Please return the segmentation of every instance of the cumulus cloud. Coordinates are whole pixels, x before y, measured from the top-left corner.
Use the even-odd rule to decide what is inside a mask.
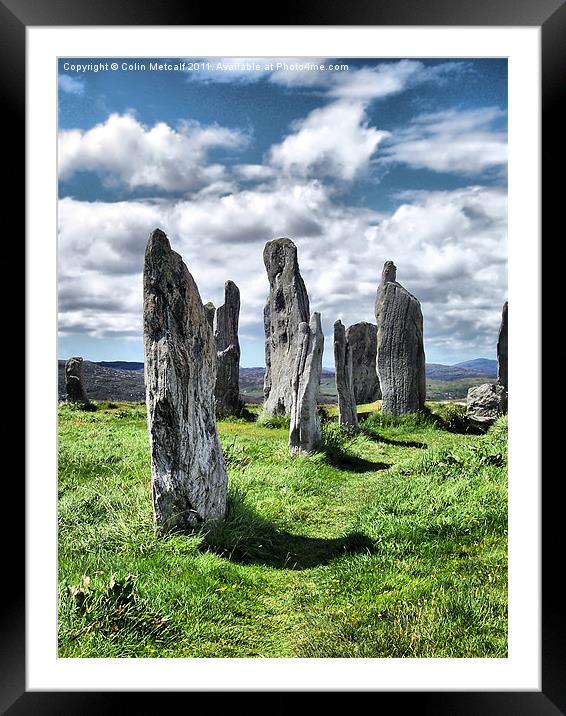
[[[414,168],[453,173],[474,174],[490,169],[504,167],[507,162],[507,132],[494,126],[496,122],[506,116],[502,110],[493,107],[470,110],[451,110],[430,114],[424,114],[415,118],[408,127],[392,134],[389,146],[384,147],[383,155],[390,161],[402,163]]]
[[[396,261],[399,281],[421,300],[425,321],[425,340],[429,358],[461,350],[466,356],[493,355],[506,283],[506,194],[501,188],[471,187],[449,192],[421,192],[405,195],[398,209],[385,217],[367,209],[340,205],[328,188],[314,181],[299,184],[237,192],[229,196],[211,196],[179,201],[147,201],[114,203],[77,201],[67,198],[60,201],[60,328],[65,333],[86,333],[99,336],[141,337],[141,277],[144,247],[150,230],[158,226],[167,232],[174,248],[182,254],[199,287],[203,301],[223,302],[223,283],[230,278],[239,285],[242,297],[241,340],[263,342],[262,311],[268,286],[261,255],[266,240],[287,235],[298,244],[300,266],[310,295],[311,309],[321,311],[326,336],[331,336],[333,321],[340,317],[347,325],[362,320],[372,320],[375,294],[384,260]],[[324,364],[332,365],[330,340]]]
[[[423,65],[419,61],[403,60],[395,64],[383,64],[372,67],[365,67],[346,73],[335,72],[331,76],[331,85],[328,91],[329,95],[335,97],[369,100],[381,98],[401,92],[409,86],[423,71]]]
[[[59,90],[68,94],[77,95],[83,95],[85,90],[85,83],[83,79],[63,74],[59,74],[58,79],[58,86]]]
[[[395,62],[385,62],[374,65],[359,65],[318,57],[301,58],[297,57],[287,58],[259,57],[255,58],[215,58],[206,60],[211,68],[189,72],[189,80],[198,82],[237,83],[248,84],[262,80],[287,88],[300,88],[314,91],[331,98],[363,100],[367,102],[399,93],[410,87],[432,82],[441,84],[451,74],[466,71],[467,63],[451,61],[429,66],[419,61],[405,59]]]
[[[314,175],[321,177],[328,176],[350,181],[366,170],[370,159],[388,133],[369,126],[364,106],[361,102],[345,101],[338,101],[312,111],[306,118],[297,121],[292,125],[293,133],[287,136],[282,143],[272,146],[269,156],[270,163],[288,173],[306,177]]]
[[[213,148],[223,148],[229,150],[239,150],[247,145],[249,138],[240,131],[218,126],[203,126],[195,122],[181,122],[175,130],[162,121],[150,128],[137,121],[132,115],[111,114],[106,121],[86,131],[75,129],[63,130],[59,133],[58,156],[59,175],[61,179],[67,179],[80,170],[97,172],[111,181],[117,181],[133,189],[139,187],[155,187],[165,190],[191,190],[200,188],[210,183],[224,179],[225,169],[221,164],[207,164],[207,152]]]

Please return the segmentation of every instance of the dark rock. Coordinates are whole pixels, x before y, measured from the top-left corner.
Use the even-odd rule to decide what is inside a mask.
[[[227,492],[227,475],[216,429],[213,394],[216,376],[216,346],[196,284],[179,254],[171,250],[167,236],[157,228],[150,234],[145,253],[144,276],[144,337],[146,397],[151,458],[152,488],[155,526],[160,532],[176,528],[191,529],[206,521],[222,518],[226,512]]]
[[[504,386],[507,391],[508,387],[508,302],[506,301],[503,306],[502,313],[502,317],[498,336],[497,351],[497,364],[498,368],[497,375],[499,384]]]
[[[334,324],[333,344],[335,364],[335,374],[338,397],[339,415],[339,424],[343,427],[347,428],[351,430],[356,430],[358,426],[356,403],[354,392],[353,378],[352,355],[351,348],[346,339],[346,333],[345,328],[341,321],[337,320]]]
[[[225,417],[231,415],[236,415],[241,411],[242,405],[239,394],[239,375],[240,347],[238,337],[238,329],[240,306],[240,291],[234,282],[228,280],[225,284],[225,297],[224,304],[217,309],[214,318],[214,335],[216,343],[217,357],[217,373],[215,389],[216,413],[218,417]]]
[[[84,387],[83,378],[83,357],[70,357],[65,364],[65,380],[67,401],[73,403],[82,403],[87,404],[89,401]]]
[[[377,325],[363,321],[352,325],[346,330],[346,340],[350,347],[352,358],[353,384],[355,400],[357,404],[371,403],[381,398],[381,391],[376,369],[377,337]]]
[[[270,291],[264,311],[266,370],[264,385],[265,411],[268,414],[290,415],[293,391],[294,364],[297,353],[297,345],[299,325],[302,321],[308,323],[310,314],[309,301],[305,286],[299,271],[296,246],[289,238],[280,238],[267,243],[264,249],[263,256],[270,287]]]
[[[320,442],[320,419],[318,413],[317,406],[322,366],[322,358],[324,346],[324,338],[321,327],[320,314],[316,312],[311,317],[310,325],[305,322],[299,323],[299,334],[293,379],[293,390],[289,438],[289,447],[292,452],[298,454],[308,454],[314,451]]]
[[[423,341],[423,319],[419,301],[396,281],[396,268],[392,261],[387,261],[384,266],[381,283],[378,288],[376,302],[377,342],[377,356],[376,365],[382,393],[382,412],[398,415],[420,411],[424,408],[426,393],[425,360]]]

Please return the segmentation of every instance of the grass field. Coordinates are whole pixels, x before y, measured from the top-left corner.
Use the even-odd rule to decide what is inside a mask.
[[[287,430],[282,421],[221,421],[218,428],[229,471],[230,505],[226,523],[206,533],[157,537],[152,528],[149,453],[144,404],[99,404],[93,413],[61,403],[59,410],[59,656],[70,657],[503,657],[507,656],[507,422],[502,417],[485,436],[459,432],[463,424],[459,406],[430,405],[435,414],[394,418],[375,412],[376,406],[361,406],[363,431],[354,438],[342,433],[331,419],[324,424],[324,450],[309,457],[291,457],[287,450]]]

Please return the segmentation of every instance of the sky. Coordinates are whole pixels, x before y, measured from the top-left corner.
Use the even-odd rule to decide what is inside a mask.
[[[507,297],[507,61],[498,59],[206,58],[60,58],[58,82],[58,304],[59,358],[79,355],[88,360],[143,360],[142,319],[142,279],[144,250],[149,233],[158,226],[167,233],[173,249],[181,254],[196,282],[203,302],[223,303],[224,281],[233,280],[241,291],[240,336],[242,367],[264,366],[263,308],[269,288],[261,253],[267,240],[290,237],[298,247],[299,266],[309,294],[311,311],[320,311],[326,342],[324,365],[332,368],[332,329],[337,318],[347,326],[362,320],[374,322],[375,295],[385,260],[395,261],[398,281],[420,300],[423,314],[426,361],[446,364],[495,355],[502,306]]]

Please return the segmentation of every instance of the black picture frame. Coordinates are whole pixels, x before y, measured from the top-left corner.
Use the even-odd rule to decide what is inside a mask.
[[[542,143],[543,209],[543,228],[561,227],[558,216],[562,189],[560,153],[551,137],[559,141],[565,123],[559,109],[566,77],[566,8],[564,0],[478,0],[456,3],[452,0],[354,0],[348,2],[304,0],[283,5],[284,25],[391,26],[536,26],[541,28],[542,60],[542,132],[547,141]],[[0,0],[0,82],[4,131],[25,153],[25,72],[26,28],[30,26],[115,25],[273,25],[268,12],[262,18],[260,6],[238,3],[222,6],[222,23],[218,23],[219,7],[208,3],[138,0]],[[554,471],[554,481],[544,485],[542,516],[542,689],[538,692],[377,692],[375,706],[398,708],[425,714],[460,714],[518,716],[529,713],[538,716],[566,714],[566,668],[563,620],[563,597],[554,580],[564,538],[560,534],[562,503],[558,497],[561,476]],[[185,694],[114,692],[30,692],[25,687],[25,626],[24,481],[5,480],[3,500],[15,517],[15,528],[3,522],[5,542],[4,559],[4,607],[0,613],[0,712],[15,716],[23,714],[104,714],[125,710],[144,714],[164,709],[164,696]],[[24,184],[26,163],[20,160],[10,164],[10,180],[4,199],[14,221],[14,236],[19,236],[25,213]],[[33,410],[33,396],[26,395],[26,412]],[[32,357],[27,355],[26,366],[29,370]]]

